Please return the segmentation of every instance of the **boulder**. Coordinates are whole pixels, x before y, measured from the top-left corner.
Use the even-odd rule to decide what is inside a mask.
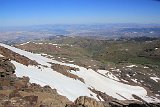
[[[41,105],[38,107],[50,107],[47,105]]]
[[[9,75],[12,75],[15,71],[16,68],[15,67],[10,61],[9,59],[5,58],[0,58],[0,78],[5,77]]]
[[[99,102],[92,98],[85,96],[80,96],[80,97],[76,99],[74,103],[76,104],[74,105],[81,105],[83,107],[104,107],[103,104],[104,103]]]
[[[23,97],[23,100],[27,101],[32,105],[36,105],[38,100],[38,96],[30,95],[32,96],[27,96]]]
[[[21,97],[20,93],[16,90],[15,90],[9,94],[9,98],[17,97]]]

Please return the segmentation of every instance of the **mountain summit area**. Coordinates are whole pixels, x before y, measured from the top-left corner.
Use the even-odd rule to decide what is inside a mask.
[[[160,0],[0,0],[0,107],[160,107]]]
[[[63,36],[56,38],[47,38],[43,40],[29,41],[29,42],[13,44],[12,46],[1,43],[0,44],[0,106],[5,107],[159,107],[160,97],[160,73],[159,75],[160,65],[159,61],[160,55],[160,43],[158,38],[150,41],[138,41],[131,39],[127,41],[121,40],[105,40],[89,37],[67,37]]]

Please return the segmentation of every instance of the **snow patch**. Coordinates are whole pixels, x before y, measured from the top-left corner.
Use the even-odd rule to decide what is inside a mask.
[[[31,42],[29,40],[28,42],[20,44],[18,45],[22,45],[20,46],[25,45]]]
[[[130,77],[130,75],[128,74],[125,75],[128,77]]]
[[[144,66],[144,68],[148,68],[150,67]]]
[[[158,50],[158,48],[155,48],[155,50]]]
[[[123,79],[120,80],[127,83],[129,82]]]
[[[103,75],[108,77],[109,78],[114,80],[119,81],[119,79],[109,71],[105,70],[98,70],[97,72]]]
[[[42,44],[44,43],[37,43],[41,45]]]
[[[137,80],[138,79],[131,79],[133,82],[138,83]]]
[[[147,95],[147,91],[143,88],[139,86],[132,86],[118,82],[114,80],[107,78],[101,75],[100,75],[91,69],[86,70],[88,69],[81,67],[80,66],[80,71],[75,72],[71,72],[76,75],[77,75],[82,78],[83,78],[86,84],[87,85],[91,86],[97,90],[102,91],[100,92],[104,92],[109,95],[120,100],[126,100],[120,96],[124,96],[126,99],[135,100],[132,95],[133,94],[134,94],[140,97],[146,101],[151,101],[149,97]],[[148,98],[149,100],[146,99]]]
[[[158,82],[159,79],[160,81],[160,78],[156,77],[150,77],[150,79],[155,80],[153,81]]]
[[[121,72],[120,69],[111,69],[111,71]]]
[[[70,78],[67,77],[55,71],[54,71],[50,68],[45,68],[47,67],[40,66],[41,69],[37,69],[39,68],[35,66],[28,66],[28,67],[19,63],[15,62],[16,61],[11,61],[16,67],[16,75],[19,77],[28,76],[30,78],[30,82],[32,83],[36,83],[41,85],[42,86],[48,85],[52,87],[50,88],[57,89],[57,92],[62,95],[65,96],[72,101],[73,101],[80,96],[88,96],[94,98],[98,100],[95,94],[88,89],[88,86],[78,80],[77,80]],[[93,96],[90,95],[92,94]]]
[[[128,65],[130,66],[125,66],[129,68],[136,67],[138,66],[134,65]]]
[[[73,63],[75,61],[71,60],[73,61],[69,61],[67,62]]]
[[[47,56],[48,55],[44,53],[40,54],[43,56]]]
[[[4,57],[4,56],[0,54],[0,57]]]

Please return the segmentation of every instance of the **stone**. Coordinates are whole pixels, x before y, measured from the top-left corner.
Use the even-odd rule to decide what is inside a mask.
[[[103,104],[104,103],[99,102],[92,98],[86,96],[82,96],[78,98],[77,98],[74,103],[77,105],[81,105],[85,107],[104,107]]]
[[[22,98],[27,101],[32,105],[36,105],[38,100],[38,96],[30,95],[32,96],[26,96]]]
[[[9,94],[9,98],[17,97],[21,97],[20,93],[16,90],[15,90]]]
[[[38,107],[50,107],[47,105],[41,105]]]

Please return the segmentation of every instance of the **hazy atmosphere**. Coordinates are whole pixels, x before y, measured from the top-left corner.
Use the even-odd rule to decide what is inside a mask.
[[[50,24],[95,24],[114,23],[148,23],[159,23],[160,25],[160,4],[159,0],[0,0],[0,26],[7,26],[28,25]]]

